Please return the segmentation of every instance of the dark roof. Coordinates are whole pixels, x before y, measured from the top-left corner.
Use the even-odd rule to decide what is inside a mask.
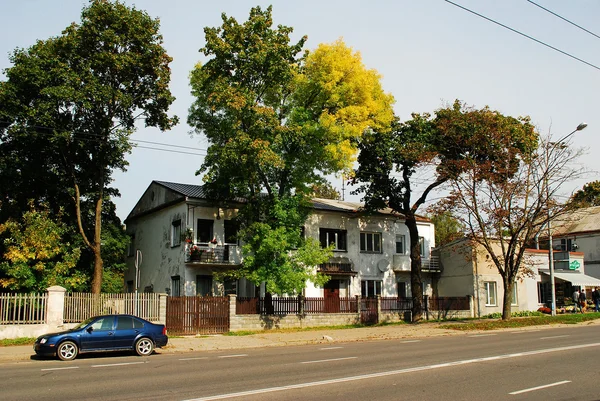
[[[199,185],[189,184],[185,184],[162,181],[153,181],[156,183],[168,188],[187,197],[206,199],[206,192],[203,186]]]

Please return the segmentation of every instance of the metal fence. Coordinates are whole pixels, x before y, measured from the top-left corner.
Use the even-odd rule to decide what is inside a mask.
[[[428,297],[426,304],[428,309],[428,310],[435,311],[464,310],[470,310],[470,303],[468,297]]]
[[[330,298],[316,297],[299,297],[256,297],[252,298],[238,297],[236,300],[236,314],[286,315],[287,314],[302,314],[337,313],[357,313],[358,310],[356,297],[334,297]]]
[[[100,294],[82,293],[66,293],[64,300],[64,316],[63,318],[65,323],[75,323],[80,322],[92,316],[107,314],[132,314],[150,321],[156,321],[160,320],[160,307],[159,294],[153,293],[128,293],[114,294],[104,293]]]
[[[45,323],[47,306],[47,294],[29,293],[31,294],[9,294],[0,294],[0,324],[36,324]]]
[[[394,297],[381,297],[381,311],[386,312],[395,312],[408,311],[412,310],[412,299],[408,298]]]
[[[167,302],[167,316],[166,325],[170,334],[177,335],[216,334],[224,333],[229,331],[229,297],[213,297],[183,296],[181,297],[168,297]]]

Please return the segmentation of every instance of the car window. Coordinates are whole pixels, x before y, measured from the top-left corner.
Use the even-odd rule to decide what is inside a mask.
[[[117,319],[117,330],[128,330],[133,329],[133,322],[131,317],[123,316],[118,316]]]
[[[139,320],[135,319],[131,319],[133,320],[134,328],[137,329],[142,329],[144,327],[144,323]]]
[[[101,318],[99,319],[91,325],[94,331],[101,331],[112,330],[113,322],[113,318],[111,317],[107,317],[105,318]]]

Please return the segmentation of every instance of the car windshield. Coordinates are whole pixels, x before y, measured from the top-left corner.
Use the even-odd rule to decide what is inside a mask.
[[[73,328],[74,330],[83,328],[90,324],[91,322],[95,320],[95,318],[89,318],[79,324]]]

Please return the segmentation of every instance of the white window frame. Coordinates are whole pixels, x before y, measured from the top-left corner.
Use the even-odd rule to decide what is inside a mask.
[[[177,219],[179,220],[174,220],[171,224],[171,247],[176,247],[181,245],[182,231],[182,224],[181,219]]]
[[[382,253],[381,233],[377,232],[360,232],[359,245],[361,253]],[[364,243],[364,249],[362,248]]]
[[[396,254],[401,254],[405,255],[406,253],[406,236],[403,234],[396,234],[395,250]],[[399,243],[400,245],[401,250],[399,253],[398,251]]]
[[[381,296],[383,288],[383,281],[381,280],[361,280],[361,296],[367,297],[367,298],[371,297],[375,297],[379,294]],[[368,292],[369,282],[373,282],[373,286],[374,294],[369,294]]]
[[[517,282],[513,283],[511,298],[511,306],[518,306],[518,295],[517,286]]]
[[[486,306],[497,306],[497,283],[494,281],[485,281],[484,284]],[[492,290],[492,292],[494,294],[490,294],[490,289]]]
[[[319,235],[319,239],[321,236],[321,230],[325,231],[325,242],[328,246],[332,244],[334,245],[334,251],[347,251],[348,244],[347,241],[347,230],[332,229],[324,228],[320,228]],[[345,248],[340,248],[340,244],[342,241],[345,245]],[[340,236],[344,236],[344,240],[340,241]],[[326,244],[321,244],[324,245]]]

